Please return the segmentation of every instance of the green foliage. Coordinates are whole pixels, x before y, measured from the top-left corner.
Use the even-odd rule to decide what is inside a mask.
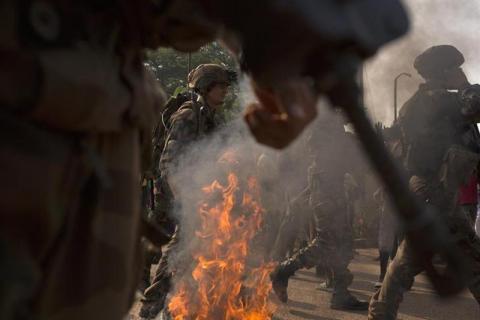
[[[190,70],[189,69],[189,54],[176,51],[172,49],[162,48],[147,53],[147,64],[154,73],[157,79],[170,97],[187,90],[186,81],[189,71],[201,64],[208,63],[215,63],[224,65],[233,70],[238,70],[238,67],[233,57],[217,43],[215,42],[203,47],[197,52],[190,54]],[[240,106],[237,99],[238,91],[238,87],[234,86],[227,97],[222,117],[228,121],[232,119],[240,110]]]
[[[148,52],[147,57],[147,63],[151,68],[162,85],[168,94],[172,96],[178,87],[186,87],[186,81],[189,71],[189,54],[180,52],[167,48],[161,48],[157,50]],[[222,64],[233,70],[237,69],[235,59],[217,43],[213,43],[203,47],[198,51],[191,54],[190,69],[193,69],[201,64],[208,63],[213,63]]]

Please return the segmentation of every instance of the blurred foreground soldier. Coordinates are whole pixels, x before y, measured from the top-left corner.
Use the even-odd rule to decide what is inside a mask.
[[[0,319],[122,319],[131,306],[141,267],[140,237],[141,233],[140,194],[142,155],[148,155],[149,140],[154,121],[164,100],[153,79],[144,69],[141,49],[148,46],[141,38],[131,38],[125,29],[127,23],[116,9],[85,1],[75,6],[83,15],[74,14],[69,4],[63,5],[58,1],[4,1],[0,10],[5,28],[0,37],[0,121],[1,139],[0,176],[2,181],[0,203],[0,267],[4,276],[0,287]],[[136,11],[131,11],[131,22],[138,18]]]
[[[309,168],[311,185],[309,205],[313,213],[316,237],[305,247],[294,253],[292,257],[280,263],[271,275],[273,289],[282,302],[287,302],[288,298],[287,292],[288,280],[298,269],[315,267],[320,261],[325,261],[333,276],[333,292],[330,305],[331,309],[354,310],[365,310],[369,307],[366,301],[360,301],[349,292],[348,288],[353,280],[353,274],[348,270],[348,266],[353,257],[353,234],[351,217],[347,208],[346,189],[351,189],[352,183],[348,182],[352,177],[346,178],[347,170],[352,167],[355,161],[352,156],[352,142],[345,131],[342,120],[330,119],[317,123],[310,138],[309,146],[316,162]]]
[[[181,210],[175,203],[175,190],[182,187],[182,183],[186,182],[175,181],[175,171],[186,150],[196,142],[210,134],[220,125],[215,115],[217,110],[223,106],[229,87],[235,79],[235,73],[218,64],[204,64],[191,71],[188,77],[188,85],[191,92],[191,99],[182,104],[168,119],[163,118],[167,134],[163,151],[159,163],[161,183],[156,183],[157,189],[160,185],[164,191],[164,198],[159,201],[172,204],[170,210]],[[145,296],[140,313],[140,317],[148,319],[154,319],[164,307],[166,297],[170,290],[172,274],[171,266],[169,260],[179,240],[178,235],[178,227],[168,245],[163,248],[163,252],[158,266],[153,284],[145,290]]]
[[[469,84],[465,75],[460,67],[464,62],[464,57],[454,46],[440,45],[429,49],[416,58],[414,66],[426,81],[403,107],[399,119],[399,124],[402,130],[406,154],[404,161],[410,180],[411,191],[429,207],[434,209],[446,223],[457,248],[469,270],[468,279],[468,287],[476,300],[480,303],[480,239],[476,237],[473,230],[458,204],[457,194],[460,185],[464,184],[477,172],[479,157],[478,151],[461,138],[471,129],[471,125],[480,119],[480,86]],[[424,270],[413,254],[413,244],[407,239],[402,242],[394,259],[389,267],[382,286],[371,299],[369,311],[369,319],[390,320],[396,319],[399,305],[403,298],[403,294],[416,275]]]

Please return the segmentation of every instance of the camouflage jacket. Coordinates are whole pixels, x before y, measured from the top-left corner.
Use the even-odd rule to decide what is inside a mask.
[[[166,179],[170,176],[172,169],[175,169],[185,151],[191,146],[193,142],[197,141],[214,130],[218,126],[218,122],[215,118],[215,112],[207,105],[200,102],[188,101],[179,110],[172,115],[170,127],[160,161],[159,166],[163,178]]]

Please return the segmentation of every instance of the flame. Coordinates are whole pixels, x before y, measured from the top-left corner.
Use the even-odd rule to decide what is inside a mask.
[[[183,280],[177,286],[168,306],[171,315],[174,320],[267,320],[271,319],[272,313],[271,307],[268,302],[268,297],[271,290],[269,275],[275,265],[271,263],[262,263],[254,268],[247,263],[251,251],[249,245],[261,228],[264,211],[259,203],[259,189],[256,179],[251,177],[242,182],[234,173],[228,173],[227,184],[223,185],[217,181],[203,188],[204,200],[199,204],[198,211],[202,222],[196,231],[195,236],[200,243],[196,250],[192,255],[196,264],[191,275],[194,281]],[[227,154],[223,159],[235,162],[231,154]]]

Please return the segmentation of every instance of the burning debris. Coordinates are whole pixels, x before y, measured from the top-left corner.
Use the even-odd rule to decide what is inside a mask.
[[[275,266],[260,259],[254,259],[251,248],[255,238],[261,232],[264,210],[260,203],[258,186],[256,178],[252,176],[242,177],[232,169],[223,178],[225,182],[215,181],[202,189],[203,198],[198,207],[200,222],[195,232],[196,245],[191,250],[191,256],[194,260],[192,273],[179,279],[168,305],[171,318],[175,320],[199,320],[214,319],[237,320],[270,320],[273,311],[268,302],[268,297],[271,290],[271,284],[268,276]],[[236,163],[235,154],[229,151],[220,158],[219,162],[228,163],[227,167],[234,168]]]

